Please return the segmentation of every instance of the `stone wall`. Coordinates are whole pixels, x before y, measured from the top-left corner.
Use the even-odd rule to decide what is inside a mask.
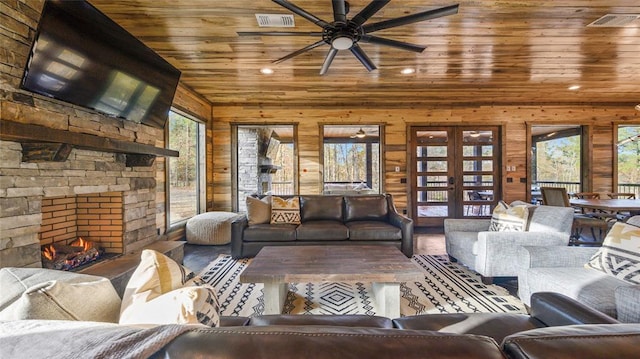
[[[246,205],[245,201],[246,195],[258,192],[258,131],[254,128],[241,128],[238,128],[238,192],[240,196],[239,201],[239,211],[242,212],[246,211]]]

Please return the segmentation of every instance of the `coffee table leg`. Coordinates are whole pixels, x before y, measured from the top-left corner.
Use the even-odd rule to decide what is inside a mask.
[[[288,283],[264,283],[264,310],[263,314],[267,315],[272,314],[281,314],[284,302],[286,298],[288,290]]]
[[[375,299],[381,312],[380,315],[393,319],[400,317],[400,283],[372,283],[372,287]]]

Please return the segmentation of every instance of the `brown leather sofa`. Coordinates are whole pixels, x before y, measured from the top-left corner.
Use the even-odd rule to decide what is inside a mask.
[[[502,313],[446,314],[434,314],[399,318],[394,320],[388,318],[351,315],[335,316],[311,316],[277,315],[252,318],[224,317],[220,328],[198,329],[181,335],[156,354],[156,358],[337,358],[577,358],[631,358],[640,353],[640,324],[620,324],[616,320],[562,295],[554,293],[537,293],[532,296],[531,315],[518,315]]]
[[[232,223],[231,244],[231,254],[233,258],[254,257],[263,246],[322,245],[394,245],[408,257],[413,256],[413,224],[412,220],[397,212],[391,195],[379,195],[346,196],[334,195],[300,195],[300,208],[301,224],[258,224],[250,225],[246,216],[241,216]]]

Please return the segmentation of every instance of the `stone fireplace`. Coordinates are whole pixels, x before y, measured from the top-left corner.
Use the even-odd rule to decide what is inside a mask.
[[[123,249],[123,192],[104,192],[100,193],[82,194],[74,196],[50,197],[43,197],[41,205],[42,220],[39,235],[40,246],[47,246],[53,244],[59,244],[68,245],[79,238],[94,243],[105,252],[121,254]]]

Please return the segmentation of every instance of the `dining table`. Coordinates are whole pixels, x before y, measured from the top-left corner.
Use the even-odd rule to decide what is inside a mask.
[[[640,214],[640,200],[636,199],[574,199],[569,200],[571,206],[586,209],[597,210],[617,214],[625,213],[627,212],[631,215]]]

